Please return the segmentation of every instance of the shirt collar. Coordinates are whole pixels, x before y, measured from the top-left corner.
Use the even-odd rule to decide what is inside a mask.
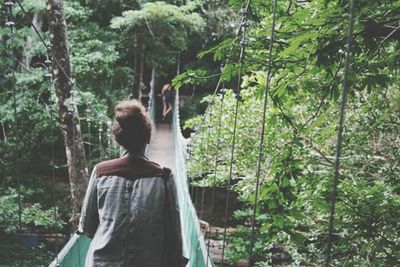
[[[138,158],[146,160],[149,160],[149,158],[143,154],[130,152],[126,151],[125,151],[123,155],[124,156],[126,156],[132,158]]]

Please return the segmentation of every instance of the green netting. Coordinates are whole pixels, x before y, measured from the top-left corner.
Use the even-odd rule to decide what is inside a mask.
[[[176,104],[174,108],[173,127],[173,131],[175,155],[175,166],[174,170],[176,177],[177,192],[180,209],[184,254],[189,258],[189,262],[187,266],[196,267],[213,266],[210,258],[207,262],[207,253],[196,212],[190,197],[188,186],[186,171],[186,142],[180,131],[178,94],[176,94]],[[74,234],[58,255],[56,259],[48,266],[53,267],[60,266],[71,267],[84,267],[85,260],[90,241],[87,237]],[[154,118],[154,101],[150,101],[149,113]]]
[[[58,266],[63,267],[84,267],[85,260],[89,245],[91,241],[89,238],[75,234],[74,234],[67,243],[58,255],[48,267],[54,267]]]
[[[184,249],[186,254],[190,259],[188,266],[194,267],[213,266],[211,259],[207,259],[207,251],[202,234],[201,235],[200,226],[196,211],[191,200],[186,171],[186,139],[182,136],[180,128],[179,109],[179,96],[177,92],[175,100],[173,123],[173,131],[175,154],[175,170],[178,198],[180,210],[182,230]]]

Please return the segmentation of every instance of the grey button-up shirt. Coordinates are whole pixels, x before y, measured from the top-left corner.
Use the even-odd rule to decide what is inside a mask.
[[[174,232],[177,239],[181,245],[180,224],[174,179],[172,173],[165,184],[162,178],[163,171],[158,164],[150,161],[143,157],[135,156],[126,156],[121,158],[100,163],[94,169],[90,179],[83,205],[79,228],[82,233],[93,238],[87,254],[85,266],[108,267],[126,266],[139,267],[165,267],[165,252],[166,248],[164,240],[166,229],[165,225],[166,221],[164,212],[166,208],[166,192],[168,192],[170,205],[169,213],[174,223],[172,232]]]

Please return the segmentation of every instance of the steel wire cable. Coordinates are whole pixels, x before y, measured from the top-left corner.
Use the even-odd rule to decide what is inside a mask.
[[[55,230],[58,224],[57,210],[55,196],[55,152],[54,141],[51,141],[51,159],[50,163],[51,167],[51,202],[52,202],[54,206],[53,213],[53,234],[57,235],[56,234]],[[54,120],[53,114],[51,110],[51,104],[54,103],[52,99],[53,98],[51,89],[52,87],[52,76],[50,67],[51,61],[47,58],[45,63],[46,65],[45,66],[48,71],[48,72],[45,76],[49,79],[49,83],[50,105],[48,104],[44,101],[45,108],[48,114],[50,121],[50,123],[54,123],[57,124],[57,120]],[[58,267],[59,264],[59,260],[57,250],[58,252],[58,238],[56,235],[55,240],[56,238],[55,247],[55,260]],[[51,130],[53,137],[54,135],[54,128],[52,128]]]
[[[202,192],[201,199],[200,214],[200,218],[203,219],[204,205],[205,191],[206,185],[205,187],[206,173],[207,173],[206,166],[208,162],[207,162],[209,150],[209,143],[212,121],[212,113],[210,113],[208,114],[209,118],[209,123],[207,126],[206,140],[205,149],[203,160],[202,173],[203,177],[202,182]]]
[[[75,121],[80,119],[76,117],[76,113],[75,106],[76,108],[75,96],[75,92],[77,92],[85,103],[88,109],[91,107],[91,103],[83,94],[79,89],[79,87],[74,83],[69,75],[61,64],[59,60],[52,52],[51,46],[47,44],[37,28],[31,20],[29,20],[31,26],[43,45],[46,49],[48,54],[51,53],[53,61],[55,62],[57,66],[61,71],[71,87],[71,96],[72,100],[70,113],[72,126],[73,150],[73,154],[74,160],[73,164],[76,165],[76,135]],[[22,4],[19,0],[16,0],[16,2],[25,16],[29,17],[29,15],[26,11]],[[77,189],[78,199],[80,196]],[[76,175],[76,179],[78,179],[77,177]],[[74,182],[78,182],[77,180]]]
[[[86,98],[81,91],[77,85],[66,72],[62,65],[61,64],[58,58],[51,52],[52,50],[50,45],[46,43],[43,37],[40,33],[36,26],[32,21],[33,20],[29,19],[30,24],[36,34],[46,49],[46,50],[48,54],[52,54],[52,57],[57,66],[61,71],[66,78],[70,86],[72,86],[78,93],[84,101],[85,102],[87,106],[91,106],[91,102],[88,100]],[[16,0],[16,2],[25,16],[29,17],[29,15],[25,9],[20,1],[21,0]]]
[[[53,60],[56,64],[58,68],[62,72],[64,76],[67,80],[69,84],[72,88],[71,94],[74,94],[75,90],[77,92],[85,103],[87,108],[90,109],[91,105],[91,101],[86,99],[86,98],[81,91],[77,85],[72,80],[70,76],[69,76],[57,57],[50,51],[52,51],[51,47],[47,44],[37,28],[32,21],[33,20],[29,20],[31,26],[43,45],[46,49],[48,54],[51,54]],[[29,15],[26,11],[22,4],[19,0],[16,0],[16,2],[25,16],[29,17]],[[74,107],[71,108],[75,109],[76,102],[75,101],[75,95],[73,95],[73,103]],[[75,111],[74,109],[73,111],[72,118],[72,122],[74,122],[75,118]],[[73,124],[73,134],[75,134],[75,128]],[[74,148],[74,154],[75,152],[75,146]],[[74,141],[75,143],[75,137],[74,139],[73,137]],[[90,142],[89,144],[89,149],[90,147]],[[90,132],[89,135],[90,137]]]
[[[51,147],[51,166],[52,186],[52,201],[54,206],[53,213],[53,218],[55,226],[54,228],[55,230],[58,225],[57,207],[55,197],[55,150],[54,143],[52,140]],[[55,231],[56,237],[55,247],[56,255],[56,262],[57,266],[59,264],[59,260],[57,251],[58,251],[57,233]],[[53,115],[51,115],[51,122],[53,122]],[[52,114],[51,109],[50,112]]]
[[[103,158],[103,148],[102,141],[103,143],[102,136],[103,130],[102,121],[100,120],[98,131],[99,145],[99,159],[102,160]]]
[[[7,20],[6,24],[10,29],[10,45],[9,49],[10,53],[11,68],[12,76],[12,87],[13,109],[15,136],[15,142],[16,150],[14,157],[15,157],[16,175],[17,188],[18,210],[18,230],[21,230],[22,226],[22,203],[20,177],[20,172],[19,168],[20,158],[19,160],[20,155],[18,143],[20,135],[18,119],[16,89],[15,61],[15,57],[12,45],[12,42],[15,36],[14,30],[15,26],[13,11],[14,1],[6,1],[5,3],[7,15]]]
[[[51,168],[51,199],[53,206],[53,233],[55,236],[55,256],[56,266],[60,265],[59,264],[58,249],[58,239],[56,229],[58,223],[57,208],[55,194],[55,185],[56,181],[55,176],[55,151],[54,140],[51,140],[51,162],[50,160]],[[50,97],[50,102],[48,105],[44,100],[44,103],[50,119],[50,123],[58,124],[54,118],[53,113],[50,107],[54,104],[53,99],[52,87],[53,83],[51,69],[51,60],[47,57],[45,61],[45,66],[47,70],[47,74],[45,76],[48,80],[49,84],[48,86],[48,90]],[[51,131],[53,137],[55,133],[53,127]]]
[[[350,0],[349,8],[348,12],[349,16],[349,24],[347,44],[346,51],[346,55],[344,69],[343,85],[340,104],[339,115],[339,120],[337,136],[336,151],[334,169],[334,175],[332,183],[332,190],[330,204],[330,210],[328,231],[327,240],[327,245],[325,253],[325,267],[331,266],[332,255],[333,235],[334,227],[335,211],[337,195],[337,187],[339,182],[340,170],[340,161],[343,139],[343,135],[345,115],[345,111],[347,100],[347,96],[349,88],[348,83],[349,74],[350,70],[351,52],[352,45],[353,39],[354,15],[355,7],[355,0]]]
[[[76,158],[76,135],[75,122],[74,124],[75,119],[79,120],[76,115],[75,104],[76,106],[75,99],[75,91],[71,89],[71,97],[72,99],[70,115],[71,117],[72,130],[72,134],[73,146],[72,145],[73,153],[73,161],[72,163],[75,167],[77,163]],[[81,259],[80,242],[80,238],[77,239],[78,257],[79,263],[79,267],[81,267]],[[75,197],[78,199],[81,199],[79,186],[76,189],[76,193]],[[75,172],[75,173],[71,175],[75,176],[75,182],[74,180],[75,185],[78,185],[78,176],[76,171],[74,168]],[[74,222],[77,218],[73,218]],[[77,215],[76,213],[75,216]]]
[[[57,207],[55,197],[55,182],[56,184],[55,177],[55,151],[54,140],[52,140],[51,143],[51,176],[52,184],[51,189],[52,187],[51,195],[54,208],[53,212],[54,234],[57,234],[55,230],[58,224]],[[58,246],[57,237],[56,235],[55,249],[56,253],[55,251],[56,257],[55,255],[56,264],[59,265],[58,250]],[[53,113],[49,107],[50,118],[50,122],[53,123],[54,121]],[[51,95],[51,93],[52,81],[50,77],[49,82],[49,91]],[[52,128],[52,134],[54,137],[54,128]]]
[[[271,38],[269,46],[268,59],[268,65],[266,77],[265,93],[264,97],[263,108],[262,126],[261,134],[258,151],[258,156],[256,176],[256,182],[255,195],[251,225],[251,236],[249,250],[249,262],[251,266],[253,263],[253,249],[255,241],[255,228],[256,218],[258,199],[260,180],[261,168],[262,161],[264,156],[263,150],[265,131],[266,118],[268,98],[268,93],[270,89],[271,76],[272,58],[272,50],[274,41],[275,33],[276,14],[277,6],[277,0],[273,0],[273,5],[271,33]]]
[[[213,93],[212,98],[210,102],[208,102],[207,106],[201,120],[199,124],[195,126],[195,132],[200,132],[203,127],[204,122],[207,115],[210,109],[214,102],[214,100],[220,88],[220,86],[222,82],[222,77],[230,60],[230,58],[228,58],[223,65],[222,68],[219,78]],[[243,15],[234,39],[236,40],[239,36],[242,31],[242,28],[248,26],[247,22],[245,23],[243,22],[247,21],[247,13],[251,3],[251,0],[248,0],[244,9],[243,10],[245,11]],[[193,185],[191,188],[191,195],[196,197],[195,198],[195,206],[197,206],[198,200],[198,188],[193,188]],[[201,136],[199,135],[194,135],[191,141],[193,143],[197,136]],[[234,49],[233,45],[231,51],[231,53]]]
[[[195,206],[197,209],[199,198],[199,187],[198,185],[193,189],[194,192],[195,202]],[[201,139],[201,144],[203,144],[206,139],[206,138],[202,136]],[[203,170],[204,161],[202,161],[201,166],[202,164],[202,168]],[[200,175],[201,175],[201,173],[197,173]]]
[[[91,170],[91,136],[91,110],[89,106],[86,110],[86,119],[88,130],[88,162],[87,164],[89,168],[89,174]]]
[[[243,20],[242,25],[244,26],[244,30],[242,31],[242,35],[241,48],[239,60],[239,69],[237,82],[235,96],[236,94],[236,102],[234,114],[234,121],[232,139],[231,151],[230,156],[230,160],[228,184],[226,198],[225,216],[224,223],[224,229],[223,240],[221,260],[223,266],[224,262],[224,258],[226,245],[227,229],[228,224],[229,200],[233,177],[233,166],[235,150],[236,142],[236,138],[238,119],[240,96],[241,77],[245,50],[247,34],[246,30],[248,25],[247,19],[248,11],[251,1],[252,0],[248,0],[246,7],[243,11]]]
[[[222,71],[218,74],[219,76],[216,86],[213,92],[211,101],[210,101],[205,110],[204,114],[207,114],[209,109],[210,109],[210,103],[214,103],[213,102],[217,94],[222,82],[222,77],[226,70],[226,68],[231,59],[232,58],[227,58],[222,66]],[[248,24],[243,22],[247,21],[247,15],[245,16],[243,15],[240,22],[239,26],[235,35],[234,40],[236,40],[239,36],[242,31],[242,28],[248,26]],[[247,13],[250,7],[251,3],[252,0],[248,0],[243,10]],[[198,126],[196,127],[200,130],[203,126],[204,121],[202,120]],[[232,53],[235,47],[233,45],[230,52],[231,53]],[[195,139],[197,135],[195,135],[193,139]],[[213,77],[215,75],[209,75]]]
[[[216,182],[218,163],[219,154],[220,142],[220,138],[222,122],[223,105],[224,103],[225,90],[223,89],[221,90],[220,111],[218,121],[216,143],[216,152],[214,164],[213,185],[211,200],[210,217],[209,227],[208,232],[207,256],[207,258],[206,266],[208,266],[209,257],[210,253],[211,237],[211,220],[213,217],[215,201],[215,196]]]
[[[220,88],[220,86],[222,82],[222,76],[225,72],[227,65],[229,62],[230,58],[228,58],[223,65],[222,68],[220,76],[214,91],[212,95],[212,99],[211,100],[208,104],[202,117],[200,124],[194,128],[198,130],[195,132],[200,132],[203,126],[206,116],[214,102],[214,100]],[[243,15],[237,31],[235,37],[235,39],[237,39],[241,32],[243,27],[247,27],[248,25],[246,21],[247,21],[247,13],[249,9],[252,0],[248,0],[244,9]],[[192,196],[195,195],[195,204],[197,207],[198,199],[198,189],[196,186],[195,190],[192,186]],[[194,136],[191,141],[192,142],[195,140],[198,135],[194,135]],[[231,53],[234,49],[234,47],[231,47]],[[242,55],[242,50],[241,53]],[[240,78],[240,73],[239,76]]]

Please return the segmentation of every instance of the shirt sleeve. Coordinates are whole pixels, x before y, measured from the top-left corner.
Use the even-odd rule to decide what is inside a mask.
[[[81,213],[78,231],[91,238],[93,238],[98,226],[99,222],[99,218],[97,202],[97,183],[96,166],[92,172],[92,173],[86,192],[82,208]]]

